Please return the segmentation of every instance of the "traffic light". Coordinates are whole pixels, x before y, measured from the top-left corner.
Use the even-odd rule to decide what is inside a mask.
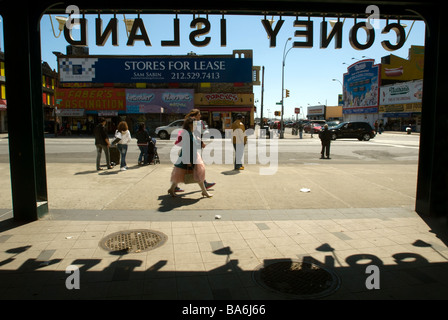
[[[277,116],[281,116],[281,111],[274,111],[274,115]]]
[[[285,96],[286,98],[290,96],[289,93],[291,92],[287,89],[285,89],[286,96],[285,94]]]

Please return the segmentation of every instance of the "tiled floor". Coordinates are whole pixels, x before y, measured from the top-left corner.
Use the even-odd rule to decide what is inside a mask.
[[[365,299],[448,298],[448,247],[410,208],[351,209],[316,209],[284,210],[258,216],[256,211],[226,211],[218,212],[223,218],[215,219],[216,211],[178,212],[169,216],[162,216],[156,211],[118,213],[111,211],[54,211],[43,220],[18,226],[9,225],[4,221],[0,239],[0,298],[5,299],[72,299],[76,298],[187,299],[287,299],[284,295],[268,291],[253,280],[254,271],[268,261],[279,259],[303,260],[310,259],[334,271],[342,281],[339,289],[324,299]],[[112,233],[132,229],[149,229],[164,233],[167,237],[166,243],[151,251],[120,255],[113,255],[99,246],[99,240]],[[372,264],[378,266],[380,271],[380,290],[367,290],[366,285],[366,267]],[[68,290],[66,267],[76,265],[80,271],[80,290]]]

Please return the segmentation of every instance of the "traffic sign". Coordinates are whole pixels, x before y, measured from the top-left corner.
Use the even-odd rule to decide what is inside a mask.
[[[295,108],[295,114],[300,114],[300,108]]]

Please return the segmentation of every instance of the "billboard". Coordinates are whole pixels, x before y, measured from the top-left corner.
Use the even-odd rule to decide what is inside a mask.
[[[125,93],[126,95],[126,112],[129,114],[134,113],[179,113],[184,114],[189,112],[194,106],[194,89],[126,89]]]
[[[196,57],[192,58],[160,57],[94,57],[90,56],[85,58],[63,57],[58,59],[60,82],[121,83],[199,83],[204,82],[233,83],[237,82],[244,83],[252,82],[252,58],[206,58]]]
[[[364,113],[374,113],[378,112],[379,98],[379,90],[380,72],[379,65],[374,65],[374,59],[365,59],[349,66],[343,78],[343,114]]]
[[[404,59],[400,57],[394,55],[386,56],[381,66],[381,79],[384,80],[407,81],[418,79],[423,79],[424,61],[424,46],[415,46],[413,44],[409,50],[409,55],[408,59]]]

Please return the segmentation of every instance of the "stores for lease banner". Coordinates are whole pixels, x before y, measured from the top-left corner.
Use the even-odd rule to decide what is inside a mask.
[[[259,84],[253,79],[258,79],[259,68],[252,65],[252,50],[234,50],[231,55],[197,55],[193,53],[183,56],[114,56],[68,55],[58,54],[59,86],[56,91],[57,120],[60,124],[81,122],[86,131],[90,131],[99,116],[106,117],[109,131],[114,130],[119,121],[127,121],[131,131],[135,131],[140,123],[144,123],[152,132],[156,127],[184,117],[192,108],[201,109],[202,118],[209,126],[223,131],[229,127],[237,113],[244,114],[247,127],[253,127],[255,114],[253,86]]]

